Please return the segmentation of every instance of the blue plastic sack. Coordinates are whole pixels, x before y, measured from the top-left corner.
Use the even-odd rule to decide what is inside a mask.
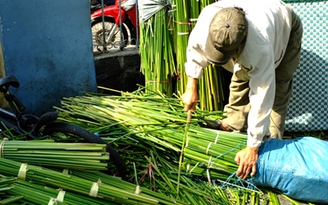
[[[255,186],[271,187],[279,190],[284,194],[292,198],[309,202],[324,203],[328,203],[328,142],[312,137],[302,137],[297,139],[287,140],[271,139],[262,144],[259,150],[259,158],[257,164],[257,173],[253,182]]]

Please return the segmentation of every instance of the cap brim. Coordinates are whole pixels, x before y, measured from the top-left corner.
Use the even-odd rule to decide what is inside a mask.
[[[223,65],[227,63],[232,57],[236,51],[237,50],[227,51],[222,52],[217,50],[213,45],[213,44],[210,39],[207,39],[205,47],[205,56],[208,61],[215,64],[219,65]]]

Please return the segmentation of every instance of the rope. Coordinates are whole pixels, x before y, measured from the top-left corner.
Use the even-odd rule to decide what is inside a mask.
[[[101,183],[101,182],[99,179],[98,182],[95,182],[93,183],[89,193],[89,196],[93,197],[97,197],[98,192],[99,188],[99,186]]]
[[[18,180],[19,179],[25,180],[26,178],[27,166],[29,165],[26,163],[22,163],[24,164],[21,164],[18,174],[17,178],[18,176]]]
[[[63,202],[64,200],[64,198],[66,191],[62,190],[61,189],[58,193],[56,200],[56,201]]]
[[[222,188],[230,186],[241,188],[247,190],[249,190],[254,191],[260,193],[264,193],[254,185],[254,177],[249,178],[251,179],[245,180],[244,180],[240,178],[236,175],[236,172],[234,172],[228,177],[226,181],[218,180],[216,180],[221,182],[221,186]]]
[[[0,157],[4,157],[4,146],[5,142],[9,139],[7,138],[3,138],[3,139],[0,145]]]

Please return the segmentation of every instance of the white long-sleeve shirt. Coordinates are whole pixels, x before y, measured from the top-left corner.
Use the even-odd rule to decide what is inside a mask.
[[[210,23],[215,14],[223,8],[236,6],[241,8],[245,11],[248,22],[248,31],[244,48],[238,57],[233,67],[233,72],[242,77],[249,79],[249,84],[250,90],[249,97],[251,107],[248,116],[248,135],[247,146],[254,147],[259,147],[264,136],[269,134],[270,116],[275,96],[275,69],[280,63],[285,53],[290,34],[292,17],[291,12],[284,3],[278,0],[221,0],[205,7],[199,16],[196,24],[189,37],[187,52],[187,61],[185,64],[186,74],[190,77],[199,79],[202,76],[203,70],[209,63],[206,59],[204,53]]]

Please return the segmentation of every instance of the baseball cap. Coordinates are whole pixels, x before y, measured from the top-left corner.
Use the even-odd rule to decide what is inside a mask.
[[[244,12],[239,8],[233,7],[229,7],[221,10],[214,16],[210,24],[209,33],[206,43],[205,52],[205,58],[212,63],[222,65],[227,63],[235,53],[237,51],[238,47],[246,35],[247,31],[248,25]]]

